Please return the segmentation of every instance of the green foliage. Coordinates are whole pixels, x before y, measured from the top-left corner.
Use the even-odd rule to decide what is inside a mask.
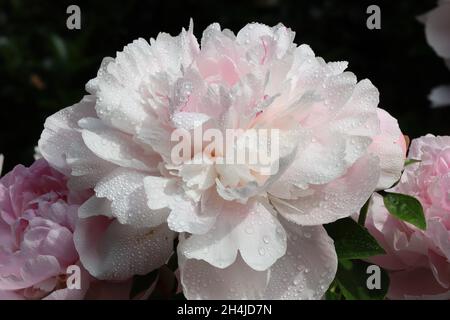
[[[380,272],[380,284],[379,289],[377,288],[369,289],[369,286],[367,282],[371,282],[369,278],[372,275],[368,271],[371,264],[360,260],[340,260],[336,277],[336,282],[343,297],[348,300],[377,300],[384,299],[389,287],[389,278],[387,274],[383,269],[379,268]]]
[[[411,196],[403,194],[397,193],[382,193],[383,197],[384,204],[390,214],[401,220],[408,222],[423,230],[427,229],[426,228],[426,222],[423,209],[421,203],[415,198]]]
[[[337,254],[339,259],[365,259],[375,255],[385,254],[385,252],[369,232],[363,227],[350,218],[344,218],[325,226],[326,229],[331,238],[333,238]]]

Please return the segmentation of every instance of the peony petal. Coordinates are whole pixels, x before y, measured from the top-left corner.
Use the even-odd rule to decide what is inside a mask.
[[[450,299],[450,294],[449,290],[442,287],[439,284],[436,280],[431,270],[426,268],[415,268],[410,270],[394,272],[390,273],[390,283],[389,290],[387,295],[389,299],[433,299],[431,300],[440,299]],[[414,281],[410,280],[414,279]]]
[[[159,161],[159,157],[151,150],[144,149],[131,139],[132,137],[108,127],[97,118],[83,118],[78,123],[82,129],[82,134],[83,140],[88,148],[99,157],[114,164],[124,167],[151,172],[156,171],[156,167]]]
[[[84,267],[88,270],[90,274],[99,279],[120,280],[124,280],[136,274],[141,275],[145,274],[163,265],[170,256],[173,249],[173,245],[174,233],[164,225],[154,228],[138,228],[127,225],[122,225],[117,221],[110,221],[107,217],[99,216],[80,220],[77,225],[74,235],[74,239],[75,245],[80,255],[80,259]]]
[[[397,120],[392,117],[385,110],[378,108],[377,111],[380,122],[380,128],[381,132],[378,136],[374,137],[372,143],[369,147],[369,152],[370,152],[378,156],[380,160],[381,172],[380,179],[377,186],[377,189],[386,189],[392,186],[395,182],[399,180],[403,169],[406,155],[406,143],[402,133],[401,132]]]
[[[81,266],[77,263],[80,268],[80,288],[74,288],[68,289],[70,288],[59,289],[52,292],[42,300],[81,300],[85,299],[86,294],[90,288],[90,282],[92,278],[86,270]]]
[[[277,261],[270,269],[270,279],[266,290],[265,299],[298,299],[302,300],[321,299],[327,290],[334,278],[337,270],[337,256],[334,247],[333,241],[327,234],[325,230],[322,226],[307,227],[300,227],[292,223],[284,221],[283,225],[288,235],[286,254]]]
[[[446,59],[450,58],[450,40],[448,35],[450,34],[450,3],[443,3],[428,13],[426,18],[425,29],[426,37],[429,44],[436,52],[439,56]]]
[[[450,289],[450,265],[446,258],[436,253],[432,250],[429,250],[428,255],[430,262],[430,267],[437,282],[444,288]]]
[[[185,238],[181,238],[178,251],[181,275],[181,282],[184,294],[189,299],[319,299],[323,296],[334,278],[337,268],[337,258],[332,240],[328,236],[323,227],[299,227],[286,221],[284,225],[289,234],[287,254],[280,258],[267,271],[258,271],[250,268],[241,256],[237,255],[236,260],[230,265],[224,268],[218,268],[204,261],[188,258],[183,250]]]
[[[276,215],[266,202],[254,200],[249,200],[246,205],[226,202],[212,229],[205,234],[199,235],[193,235],[181,244],[178,250],[188,259],[199,259],[204,260],[216,267],[225,268],[231,265],[235,261],[238,249],[244,261],[252,268],[259,271],[268,269],[278,258],[284,255],[286,248],[286,236],[284,230],[275,216]]]
[[[61,268],[56,258],[52,256],[40,255],[36,257],[27,259],[25,263],[21,266],[19,266],[19,275],[17,276],[12,275],[0,277],[0,290],[16,290],[30,287],[51,277],[58,276],[61,272]]]
[[[105,198],[111,201],[111,205],[112,215],[117,218],[120,223],[127,224],[137,227],[152,227],[157,226],[166,221],[167,213],[161,210],[153,210],[148,207],[146,194],[144,188],[144,180],[147,175],[144,173],[124,168],[118,168],[98,182],[95,188],[96,196],[100,198]]]
[[[433,243],[441,253],[445,256],[448,261],[450,261],[450,235],[449,229],[440,219],[432,218],[427,220],[428,227],[426,232]]]
[[[111,203],[108,199],[104,198],[97,198],[96,196],[92,196],[78,208],[78,216],[81,218],[89,218],[89,217],[101,215],[112,218],[113,216],[112,214]]]
[[[0,290],[0,300],[25,300],[24,296],[14,291],[4,290]]]
[[[189,131],[201,126],[209,120],[211,118],[207,115],[202,113],[190,112],[176,112],[172,117],[172,121],[174,124],[176,128],[181,129],[187,130]]]
[[[222,182],[218,179],[216,179],[216,188],[219,195],[224,199],[230,201],[236,200],[240,202],[244,202],[248,199],[264,192],[270,188],[272,184],[277,184],[277,182],[289,168],[295,159],[297,152],[301,147],[299,140],[303,133],[299,130],[288,130],[286,131],[280,131],[278,138],[278,150],[268,158],[269,162],[269,166],[264,169],[268,169],[268,174],[264,172],[260,172],[262,177],[265,179],[261,184],[255,181],[251,181],[242,186],[232,187],[224,186]],[[233,169],[225,168],[229,171],[235,170],[238,171],[239,167],[237,164]],[[220,166],[215,167],[220,171]]]
[[[188,259],[179,251],[179,255],[181,283],[185,297],[190,300],[199,299],[213,299],[217,300],[228,299],[242,300],[243,299],[263,299],[269,273],[269,271],[255,271],[247,265],[239,255],[233,264],[223,269],[215,267],[204,261],[193,259]]]
[[[148,200],[148,207],[154,210],[160,210],[166,208],[170,209],[170,213],[167,219],[167,222],[170,229],[177,232],[189,232],[195,234],[203,234],[210,230],[215,221],[219,211],[215,209],[213,201],[209,201],[204,210],[200,210],[199,205],[195,203],[190,199],[185,196],[183,190],[180,190],[175,181],[167,178],[149,176],[144,179],[144,185]]]
[[[338,219],[349,216],[361,208],[373,192],[379,180],[379,164],[378,159],[370,156],[365,156],[357,161],[348,171],[344,176],[326,185],[314,187],[310,188],[312,192],[293,200],[284,200],[274,197],[270,197],[272,203],[281,215],[288,220],[296,223],[300,225],[316,225],[330,223]]]
[[[87,148],[83,141],[78,123],[81,118],[95,116],[94,101],[94,96],[85,96],[80,102],[70,107],[64,109],[47,118],[38,145],[43,157],[55,168],[67,175],[72,174],[69,183],[69,187],[79,190],[95,186],[95,183],[105,174],[111,171],[116,165],[106,162],[98,157]]]

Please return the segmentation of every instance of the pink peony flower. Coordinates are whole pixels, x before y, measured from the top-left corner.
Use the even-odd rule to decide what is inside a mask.
[[[431,46],[438,56],[444,59],[446,65],[450,69],[450,0],[440,0],[437,7],[419,17],[419,20],[423,22],[425,26],[425,33],[427,42]],[[434,88],[429,95],[429,99],[432,103],[432,107],[441,107],[450,105],[450,85],[441,85]]]
[[[366,226],[384,248],[387,254],[373,258],[372,261],[389,270],[391,282],[388,297],[392,299],[423,298],[450,299],[450,137],[428,135],[412,141],[408,158],[421,160],[421,162],[407,166],[399,183],[393,190],[400,193],[408,194],[417,198],[424,208],[427,224],[427,229],[423,231],[408,223],[399,220],[390,215],[385,208],[381,196],[374,196],[366,222]]]
[[[437,7],[418,18],[425,24],[425,31],[426,39],[428,43],[440,57],[444,59],[449,67],[450,68],[450,0],[440,0]]]
[[[0,299],[81,299],[85,297],[87,290],[96,288],[98,293],[100,284],[92,278],[81,267],[81,288],[66,288],[67,267],[78,264],[79,258],[73,242],[73,234],[79,205],[88,197],[84,195],[70,193],[66,186],[67,179],[60,173],[48,166],[46,160],[38,160],[28,168],[21,165],[16,166],[12,171],[0,179]],[[111,284],[112,289],[116,286],[124,290],[127,295],[126,284]],[[92,292],[90,298],[101,297],[102,295]]]
[[[87,84],[88,97],[48,118],[39,143],[40,152],[54,167],[70,176],[69,186],[74,189],[94,188],[95,193],[79,210],[81,221],[74,240],[82,263],[91,274],[102,279],[120,279],[136,273],[146,273],[169,257],[174,232],[181,233],[178,249],[181,281],[185,296],[190,299],[220,298],[317,299],[322,297],[336,274],[337,259],[333,244],[322,225],[347,216],[362,206],[375,189],[389,187],[399,178],[404,160],[404,142],[396,120],[378,107],[378,91],[368,79],[358,82],[354,73],[346,72],[347,62],[327,62],[315,55],[309,46],[294,44],[294,32],[282,25],[272,27],[252,22],[236,34],[214,23],[205,30],[199,44],[191,27],[175,37],[162,33],[155,39],[134,41],[114,58],[105,58],[96,77]],[[258,163],[228,163],[222,148],[209,149],[195,138],[197,129],[243,130],[238,139],[247,139],[254,128],[280,133],[279,152],[269,157],[270,173],[264,173]],[[177,144],[170,136],[183,129],[193,141],[189,148],[193,153],[176,162],[172,156]],[[258,145],[254,143],[244,148],[226,145],[229,149],[259,154]]]

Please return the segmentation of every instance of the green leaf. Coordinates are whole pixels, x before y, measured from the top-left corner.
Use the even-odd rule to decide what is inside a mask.
[[[406,159],[404,165],[405,167],[412,164],[416,163],[421,162],[421,160],[413,159]]]
[[[374,265],[373,270],[369,268],[372,264],[359,260],[341,260],[339,262],[336,277],[336,281],[343,296],[348,300],[379,300],[384,299],[389,287],[389,278],[387,273],[381,268]]]
[[[342,300],[342,294],[341,294],[338,282],[337,282],[335,278],[325,294],[325,299],[328,300]]]
[[[376,255],[384,254],[385,252],[369,232],[363,227],[350,218],[344,218],[330,224],[324,225],[329,235],[334,241],[336,251],[339,259],[364,259]]]
[[[397,193],[387,193],[382,193],[384,204],[390,214],[402,220],[410,223],[423,230],[427,229],[426,228],[426,222],[422,205],[417,199],[411,196],[403,194]]]
[[[361,209],[359,215],[358,220],[358,224],[362,225],[360,226],[365,226],[365,222],[369,207],[371,199],[371,197],[369,197],[369,198]]]

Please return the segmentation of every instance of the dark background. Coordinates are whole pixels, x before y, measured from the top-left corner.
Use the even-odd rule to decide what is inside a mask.
[[[398,0],[393,1],[293,0],[209,0],[99,1],[48,1],[0,0],[0,152],[5,155],[5,172],[19,163],[29,165],[33,160],[33,153],[46,117],[58,110],[77,102],[84,94],[84,84],[95,76],[103,56],[113,56],[127,44],[140,36],[147,40],[162,31],[177,35],[183,27],[188,27],[190,16],[194,19],[194,32],[199,38],[203,29],[212,22],[219,22],[223,28],[228,28],[236,32],[247,23],[255,21],[271,25],[281,22],[296,32],[296,44],[308,43],[317,55],[327,60],[349,60],[349,70],[354,72],[359,79],[368,78],[379,88],[381,99],[380,105],[398,119],[403,132],[413,138],[430,133],[450,135],[450,108],[430,109],[427,96],[433,86],[450,82],[450,71],[446,69],[443,62],[426,43],[423,25],[415,17],[437,6],[435,0],[426,1]],[[67,30],[66,25],[66,7],[71,4],[78,4],[81,9],[82,25],[80,30]],[[366,7],[372,3],[381,7],[381,30],[370,30],[366,28]]]

